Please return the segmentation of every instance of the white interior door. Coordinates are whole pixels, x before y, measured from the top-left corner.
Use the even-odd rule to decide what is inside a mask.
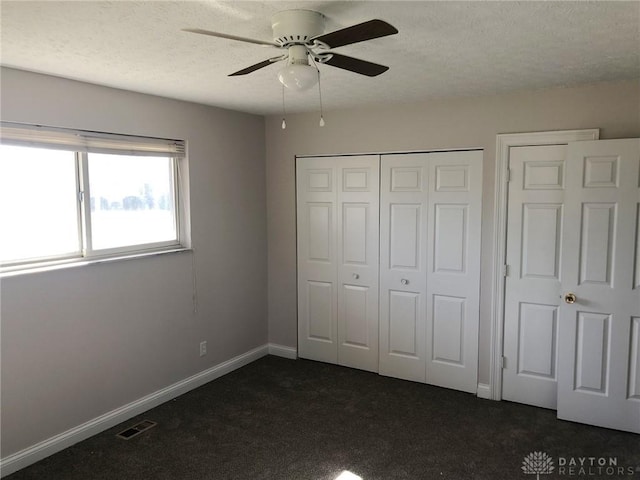
[[[341,365],[378,372],[378,273],[379,251],[379,155],[364,156],[339,157],[336,162],[338,190],[337,195],[338,269],[338,362]]]
[[[577,142],[569,144],[568,159],[576,169],[566,178],[565,221],[563,234],[562,287],[567,302],[573,301],[569,294],[575,294],[575,303],[563,303],[559,314],[558,418],[640,433],[640,139]]]
[[[396,155],[384,155],[381,162],[380,267],[380,373],[396,377],[472,392],[477,390],[477,369],[479,302],[482,151],[467,151]]]
[[[338,246],[336,205],[337,187],[336,169],[333,160],[322,158],[299,158],[296,163],[297,213],[298,311],[298,355],[303,358],[333,363],[337,363],[337,321],[338,275],[337,264]]]
[[[502,391],[503,399],[556,410],[557,400],[557,353],[558,311],[560,303],[563,208],[564,197],[566,145],[533,146],[511,147],[509,154],[510,177],[508,194],[507,241],[504,323],[504,361]]]

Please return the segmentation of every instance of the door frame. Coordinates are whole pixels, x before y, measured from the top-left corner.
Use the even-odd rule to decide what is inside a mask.
[[[526,146],[560,145],[575,141],[592,140],[599,140],[599,129],[548,131],[525,133],[497,134],[496,139],[495,187],[494,208],[493,250],[493,268],[492,277],[493,293],[491,305],[491,330],[490,353],[489,398],[493,400],[502,400],[502,367],[504,332],[504,319],[505,283],[504,269],[506,257],[507,212],[508,204],[509,156],[511,147]]]

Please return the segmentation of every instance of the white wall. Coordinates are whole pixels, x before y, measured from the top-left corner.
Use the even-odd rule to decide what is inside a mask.
[[[490,319],[492,265],[495,152],[496,134],[586,128],[601,128],[601,138],[640,137],[640,81],[627,81],[587,86],[536,91],[488,97],[450,99],[393,107],[331,112],[325,113],[326,127],[318,128],[318,114],[287,115],[287,130],[281,130],[281,116],[268,117],[266,122],[267,172],[269,338],[272,343],[296,346],[296,272],[294,155],[356,153],[478,147],[484,150],[480,343],[479,348],[479,382],[488,383],[489,375]]]
[[[2,384],[2,454],[3,458],[267,342],[266,295],[266,213],[265,202],[264,119],[260,117],[8,69],[1,69],[1,116],[3,120],[100,131],[183,139],[188,141],[192,238],[195,253],[179,253],[5,278],[0,281]],[[193,313],[193,281],[192,258],[197,280],[198,312]],[[199,341],[208,341],[208,355],[199,358]]]

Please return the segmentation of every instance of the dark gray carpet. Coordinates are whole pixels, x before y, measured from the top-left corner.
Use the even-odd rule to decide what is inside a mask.
[[[553,457],[616,457],[619,465],[632,465],[634,476],[580,476],[558,475],[557,463],[553,474],[539,476],[543,480],[558,478],[640,478],[640,436],[556,420],[554,411],[504,402],[483,400],[468,394],[380,376],[356,370],[303,360],[294,361],[269,356],[7,477],[11,480],[42,479],[62,480],[175,479],[253,479],[334,480],[345,469],[367,480],[410,479],[441,479],[534,480],[536,476],[521,471],[523,457],[534,451],[542,451]],[[115,434],[143,419],[159,422],[157,426],[128,441],[116,438]]]

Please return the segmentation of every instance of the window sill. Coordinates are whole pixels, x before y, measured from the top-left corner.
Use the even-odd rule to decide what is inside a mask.
[[[193,252],[192,248],[179,246],[160,250],[133,252],[125,254],[117,254],[106,256],[87,258],[86,257],[30,264],[11,267],[0,267],[0,278],[5,278],[34,273],[40,273],[79,267],[137,259],[161,255],[188,252]]]

